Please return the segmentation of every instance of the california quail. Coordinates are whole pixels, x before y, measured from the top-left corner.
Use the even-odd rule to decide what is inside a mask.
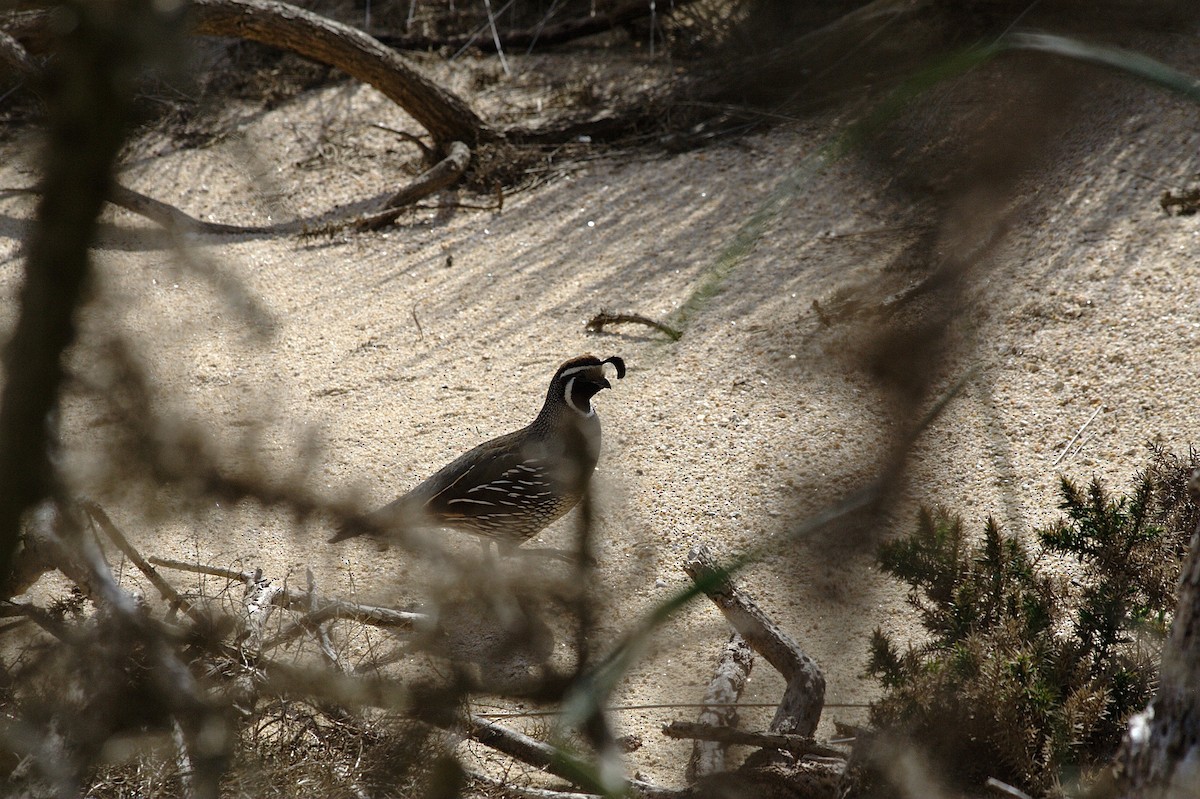
[[[564,362],[555,373],[538,416],[528,426],[481,444],[452,461],[403,496],[368,515],[365,525],[343,528],[330,540],[334,542],[365,533],[424,521],[473,533],[499,542],[505,549],[525,542],[574,507],[583,496],[599,456],[602,426],[590,400],[598,391],[612,387],[604,375],[605,364],[613,364],[618,379],[625,377],[625,362],[617,355],[601,360],[588,354]]]

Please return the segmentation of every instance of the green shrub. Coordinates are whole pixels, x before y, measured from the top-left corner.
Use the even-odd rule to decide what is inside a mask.
[[[1097,478],[1084,489],[1064,477],[1060,483],[1062,519],[1036,533],[1040,547],[1033,552],[989,518],[980,543],[968,540],[960,517],[942,508],[922,509],[914,533],[879,547],[880,568],[909,586],[909,602],[917,609],[928,640],[903,650],[881,630],[874,633],[867,670],[885,687],[885,696],[872,706],[872,723],[883,732],[899,733],[928,756],[936,769],[960,786],[977,786],[991,776],[1040,793],[1061,793],[1060,780],[1106,762],[1118,744],[1128,715],[1143,708],[1152,695],[1161,648],[1175,603],[1175,581],[1198,515],[1185,486],[1198,458],[1193,450],[1186,461],[1153,447],[1149,467],[1137,476],[1132,493],[1115,498]],[[1062,564],[1050,564],[1051,554],[1061,557]]]

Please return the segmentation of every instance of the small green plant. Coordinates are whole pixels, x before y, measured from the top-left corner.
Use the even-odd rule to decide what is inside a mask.
[[[903,650],[879,629],[873,636],[867,670],[885,686],[885,696],[872,707],[872,722],[882,731],[900,733],[924,751],[942,772],[963,786],[978,785],[991,776],[1043,794],[1060,794],[1063,778],[1107,761],[1119,742],[1126,719],[1151,699],[1163,639],[1175,604],[1175,580],[1198,515],[1187,494],[1186,482],[1198,460],[1194,450],[1184,460],[1153,447],[1150,466],[1136,478],[1132,493],[1115,498],[1097,478],[1084,489],[1064,477],[1060,483],[1062,519],[1036,532],[1042,553],[1036,556],[989,518],[980,543],[968,539],[960,517],[943,508],[923,509],[913,534],[880,546],[880,568],[908,585],[910,602],[918,611],[929,640]],[[1062,557],[1065,570],[1049,564],[1050,555]]]

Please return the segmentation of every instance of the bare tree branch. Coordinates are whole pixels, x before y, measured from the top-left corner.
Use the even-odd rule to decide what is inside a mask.
[[[362,31],[288,4],[274,0],[192,0],[191,4],[197,33],[204,35],[238,37],[285,49],[333,66],[374,87],[406,111],[429,132],[436,142],[464,141],[472,144],[495,138],[496,134],[459,98],[423,76],[396,52]]]
[[[570,769],[564,768],[557,751],[553,746],[473,714],[467,719],[466,736],[521,761],[571,781],[574,776]],[[650,799],[678,799],[687,795],[686,791],[678,791],[657,786],[638,779],[632,779],[629,784],[635,794]],[[429,719],[430,723],[441,725],[437,719]]]
[[[52,438],[48,426],[58,404],[63,375],[62,354],[76,340],[75,311],[86,297],[91,271],[88,249],[97,229],[97,217],[111,189],[115,159],[123,143],[132,108],[132,88],[128,79],[143,70],[149,46],[163,44],[145,40],[162,22],[146,25],[129,24],[134,19],[156,19],[149,7],[139,9],[135,1],[98,6],[83,5],[74,10],[78,23],[64,33],[47,81],[48,131],[42,173],[42,192],[30,240],[17,322],[3,354],[4,390],[0,403],[0,528],[0,579],[5,597],[22,514],[49,494],[52,480],[48,449]]]

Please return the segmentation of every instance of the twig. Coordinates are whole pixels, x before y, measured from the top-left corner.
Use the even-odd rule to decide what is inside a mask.
[[[90,500],[80,500],[79,505],[99,526],[106,535],[134,564],[172,606],[180,608],[195,621],[203,624],[208,621],[192,603],[185,598],[164,578],[152,566],[128,540],[121,530],[114,524],[101,506]]]
[[[490,0],[484,0],[484,4],[496,51],[499,60],[506,77],[511,77],[511,71],[503,52],[503,47],[492,10]]]
[[[577,776],[570,767],[565,766],[557,749],[550,745],[472,714],[467,718],[465,732],[468,737],[505,754],[572,782]],[[687,792],[664,788],[635,778],[628,782],[635,794],[652,799],[681,799]],[[441,726],[448,720],[430,717],[426,722]]]
[[[147,559],[152,564],[175,570],[185,571],[221,577],[240,583],[245,583],[253,579],[253,573],[243,572],[225,568],[196,563],[189,563],[155,556],[151,556]]]
[[[430,621],[427,614],[348,602],[341,600],[317,596],[310,600],[307,594],[296,594],[283,587],[273,597],[272,604],[290,610],[309,610],[308,623],[317,623],[335,619],[350,620],[377,626],[410,629],[416,624]],[[201,564],[195,564],[152,556],[148,560],[161,567],[216,576],[245,584],[253,583],[255,574]]]
[[[418,330],[419,336],[419,340],[424,340],[424,335],[423,330],[417,314],[418,304],[414,304],[411,310],[411,316]]]
[[[1053,463],[1051,468],[1057,467],[1075,443],[1105,406],[1099,405],[1084,424],[1079,429],[1063,449]]]
[[[986,786],[994,788],[1002,792],[1021,799],[1033,799],[1030,795],[1013,786],[1003,782],[993,777],[989,777],[986,782]]]
[[[668,336],[674,341],[678,341],[682,336],[682,332],[665,324],[639,314],[614,313],[602,310],[586,323],[585,328],[588,332],[599,333],[603,332],[605,326],[612,324],[634,323],[644,325],[656,329]]]
[[[310,629],[317,640],[322,653],[330,665],[340,671],[345,671],[330,639],[324,623],[309,621]],[[311,569],[306,567],[307,594],[310,616],[318,609],[318,601],[315,578]]]
[[[672,738],[719,742],[731,745],[743,745],[791,752],[798,755],[813,755],[846,759],[847,755],[844,751],[824,745],[807,736],[762,732],[745,731],[730,727],[718,726],[682,721],[673,721],[662,728],[663,734]]]
[[[505,780],[500,780],[469,769],[466,774],[473,781],[503,790],[507,794],[514,794],[532,799],[600,799],[600,795],[596,794],[564,791],[515,785]]]
[[[393,134],[417,146],[422,152],[423,156],[427,159],[432,160],[435,156],[435,151],[421,140],[419,136],[403,130],[394,128],[380,123],[371,123],[371,127]]]

